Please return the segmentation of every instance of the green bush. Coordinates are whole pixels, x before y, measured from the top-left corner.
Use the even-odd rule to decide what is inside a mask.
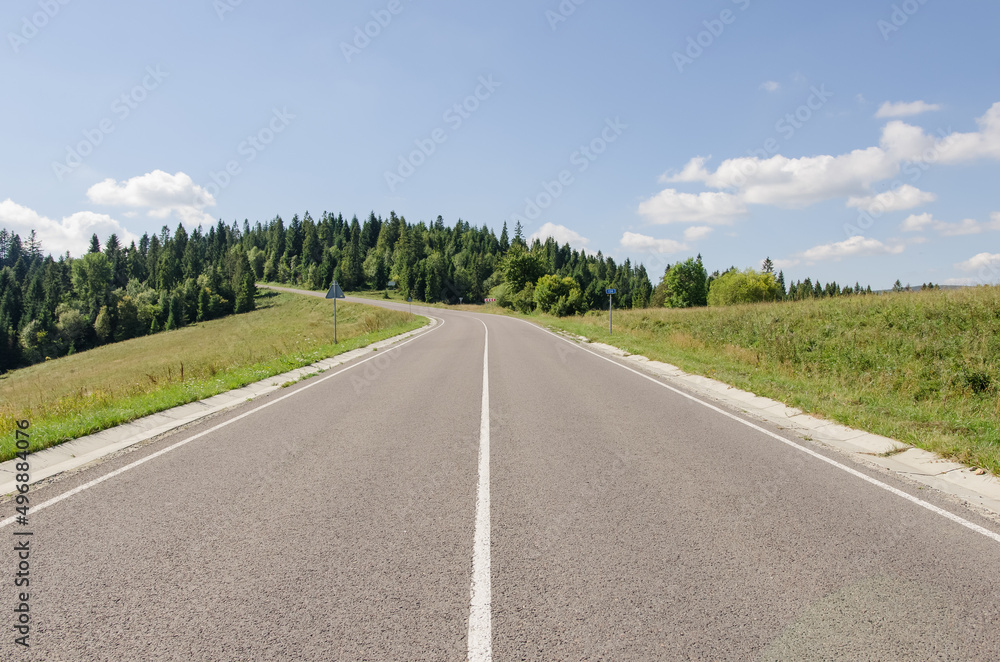
[[[673,308],[679,308],[698,307],[706,305],[706,292],[707,274],[700,257],[690,258],[673,266],[665,273],[654,299],[657,303],[661,300],[666,307]]]
[[[712,281],[708,294],[707,303],[711,306],[722,306],[780,300],[781,295],[780,287],[772,273],[761,273],[751,269],[743,271],[729,271]]]
[[[529,283],[519,292],[511,298],[511,305],[515,310],[524,314],[529,314],[533,312],[535,307],[534,295],[535,291],[535,286]]]
[[[534,301],[541,311],[562,317],[575,314],[583,310],[583,297],[581,289],[574,279],[570,277],[562,277],[555,275],[546,275],[538,279],[534,292]]]

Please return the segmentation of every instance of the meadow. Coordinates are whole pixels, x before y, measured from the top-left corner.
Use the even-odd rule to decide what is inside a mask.
[[[31,452],[177,406],[225,392],[423,326],[427,320],[408,313],[346,303],[338,305],[338,344],[333,344],[333,304],[323,299],[266,291],[258,295],[255,311],[104,346],[6,373],[0,379],[0,462],[14,455],[14,430],[18,419],[31,421]]]
[[[886,436],[1000,474],[1000,287],[980,287],[709,308],[614,311],[614,335],[608,333],[608,312],[593,311],[584,316],[560,318],[540,316],[547,325],[681,367],[840,423]]]

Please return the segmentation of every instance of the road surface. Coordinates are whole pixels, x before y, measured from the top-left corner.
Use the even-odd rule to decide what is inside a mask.
[[[31,648],[16,647],[11,626],[0,648],[3,660],[805,660],[1000,660],[1000,527],[930,492],[846,462],[765,426],[751,427],[725,408],[708,406],[651,378],[517,319],[413,307],[440,321],[434,328],[401,345],[267,396],[33,491],[33,504],[70,494],[31,518]],[[5,609],[13,627],[15,555],[7,552]]]

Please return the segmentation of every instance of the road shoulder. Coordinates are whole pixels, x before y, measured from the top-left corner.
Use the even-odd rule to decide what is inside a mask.
[[[693,394],[725,405],[760,421],[771,424],[804,440],[835,451],[861,464],[891,473],[948,495],[974,511],[994,521],[1000,522],[1000,480],[989,474],[893,439],[851,428],[807,414],[783,403],[742,390],[717,380],[686,372],[675,366],[630,353],[611,345],[591,342],[586,338],[554,329],[547,330],[685,389]]]
[[[166,410],[111,428],[48,448],[30,455],[31,471],[31,485],[65,472],[73,470],[117,452],[144,442],[271,393],[287,385],[326,371],[435,328],[440,323],[434,318],[430,318],[430,322],[421,328],[352,350],[285,373],[279,374],[234,390]],[[0,463],[0,498],[16,491],[17,459]]]

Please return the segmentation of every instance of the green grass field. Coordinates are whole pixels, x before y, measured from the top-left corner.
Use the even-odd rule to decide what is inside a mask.
[[[573,318],[541,317],[548,325],[713,378],[850,426],[893,438],[1000,474],[1000,287],[975,288],[701,309],[615,311],[613,336],[609,336],[607,310]]]
[[[425,325],[425,320],[406,313],[346,303],[338,305],[338,345],[333,345],[333,306],[330,300],[266,291],[257,298],[257,311],[105,346],[8,373],[0,378],[0,461],[13,458],[15,421],[27,418],[31,423],[31,452],[173,407],[231,390]]]

